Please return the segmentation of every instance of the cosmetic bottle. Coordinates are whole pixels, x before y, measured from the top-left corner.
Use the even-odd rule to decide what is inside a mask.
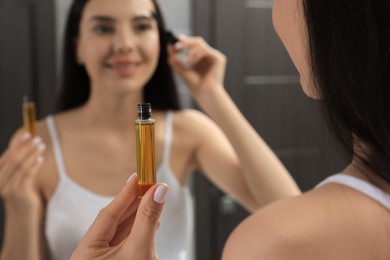
[[[26,94],[23,98],[22,109],[24,130],[34,136],[36,135],[35,123],[36,121],[36,107],[34,102],[31,96],[27,95]]]
[[[156,183],[156,176],[155,153],[155,122],[152,116],[152,111],[150,103],[143,103],[138,105],[138,114],[137,118],[135,122],[136,136],[136,145],[137,167],[138,191],[138,196],[141,197],[145,194],[148,189]]]

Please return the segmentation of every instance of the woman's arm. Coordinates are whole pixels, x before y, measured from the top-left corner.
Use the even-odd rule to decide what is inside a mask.
[[[238,168],[230,167],[231,170],[238,171],[239,176],[242,180],[242,187],[237,187],[237,178],[231,178],[234,174],[226,174],[226,167],[220,167],[219,171],[215,168],[216,163],[214,159],[220,154],[211,155],[207,150],[219,150],[212,148],[219,143],[213,140],[218,139],[215,133],[213,138],[208,138],[204,143],[204,149],[199,149],[200,154],[198,157],[203,170],[212,169],[209,173],[216,183],[222,182],[224,186],[233,187],[233,196],[235,190],[239,193],[237,197],[244,196],[244,206],[252,210],[260,207],[276,199],[300,194],[300,190],[286,169],[274,153],[243,116],[225,90],[223,84],[226,62],[225,56],[211,47],[202,39],[197,37],[193,38],[180,37],[180,46],[169,46],[169,63],[184,80],[197,104],[210,116],[223,132],[232,146],[235,155],[228,155],[235,165],[234,156],[238,157]],[[177,53],[185,48],[189,50],[185,62],[179,59]],[[249,191],[254,203],[243,193],[245,189]],[[220,161],[218,165],[223,165],[224,161]],[[219,138],[221,142],[224,138]]]

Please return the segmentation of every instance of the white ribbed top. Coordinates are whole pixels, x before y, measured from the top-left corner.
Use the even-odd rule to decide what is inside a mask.
[[[71,179],[67,174],[63,158],[60,142],[53,117],[49,116],[47,120],[57,168],[59,176],[59,182],[54,193],[47,206],[45,228],[45,234],[52,260],[69,260],[72,253],[97,215],[100,209],[104,208],[113,198],[104,196],[91,192]],[[192,259],[193,228],[194,224],[193,215],[193,201],[188,186],[182,186],[173,173],[169,165],[169,158],[173,133],[173,114],[170,110],[167,114],[163,155],[162,163],[157,170],[157,178],[158,182],[163,182],[169,185],[170,189],[160,220],[161,225],[156,235],[156,244],[158,255],[160,260],[185,260]]]
[[[389,210],[390,210],[390,194],[384,191],[370,183],[356,177],[341,173],[330,176],[316,186],[319,187],[329,183],[336,183],[344,185],[352,188],[366,195],[379,203]]]

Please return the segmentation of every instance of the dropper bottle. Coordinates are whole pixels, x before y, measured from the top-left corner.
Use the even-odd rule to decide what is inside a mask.
[[[155,123],[154,119],[152,115],[151,103],[142,103],[137,106],[138,110],[138,114],[137,118],[135,122],[136,134],[136,145],[137,167],[138,191],[138,196],[141,197],[146,193],[148,189],[156,183],[156,175],[155,152],[155,129],[154,131]]]

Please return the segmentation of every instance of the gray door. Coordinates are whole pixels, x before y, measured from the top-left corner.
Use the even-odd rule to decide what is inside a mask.
[[[274,31],[272,23],[272,9],[273,1],[265,0],[196,0],[194,5],[195,33],[203,36],[215,47],[228,56],[228,65],[225,84],[227,90],[246,117],[281,159],[298,183],[302,190],[308,190],[325,177],[338,171],[343,163],[338,154],[332,147],[332,142],[322,121],[316,102],[306,97],[301,88],[299,81],[299,76],[280,40]],[[197,215],[197,259],[220,259],[221,250],[229,233],[248,213],[241,208],[198,174],[195,180]]]

